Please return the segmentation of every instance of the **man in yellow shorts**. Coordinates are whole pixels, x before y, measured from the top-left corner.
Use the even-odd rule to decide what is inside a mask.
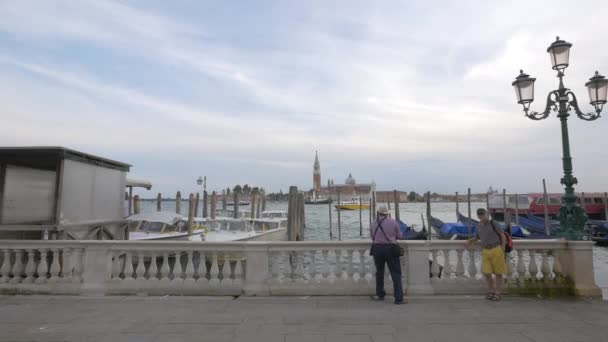
[[[496,301],[501,299],[501,293],[503,282],[503,277],[507,272],[504,249],[505,249],[506,240],[500,226],[495,222],[490,220],[486,210],[481,208],[476,211],[480,221],[477,227],[477,233],[475,237],[466,241],[467,248],[474,242],[479,240],[482,248],[482,271],[484,275],[488,289],[488,293],[485,299]],[[494,280],[492,275],[496,276]]]

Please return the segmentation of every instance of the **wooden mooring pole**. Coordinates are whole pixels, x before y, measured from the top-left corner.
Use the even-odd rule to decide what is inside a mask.
[[[543,181],[543,190],[544,208],[545,228],[545,232],[547,236],[550,236],[551,234],[549,221],[548,202],[548,198],[545,179],[543,178],[542,183]]]
[[[227,194],[226,190],[222,190],[222,209],[224,213],[224,214],[222,215],[227,216],[225,212],[226,212],[227,208]]]
[[[362,236],[363,227],[362,220],[362,210],[363,210],[360,206],[359,210],[359,214],[360,232],[360,236]],[[362,202],[362,198],[360,195],[359,199],[359,203],[361,206]]]
[[[294,186],[290,186],[288,201],[288,211],[287,234],[289,241],[299,241],[303,240],[305,222],[304,219],[304,195],[299,193],[297,187]]]
[[[471,191],[469,187],[467,190],[467,195],[468,215],[468,220],[467,225],[468,237],[470,240],[472,236],[471,217]]]
[[[489,193],[486,193],[486,209],[490,218],[493,218],[491,214],[490,213],[490,208],[489,197]]]
[[[193,232],[194,219],[195,203],[195,197],[191,192],[189,196],[188,218],[187,228],[188,230],[188,236],[191,236]]]
[[[605,220],[608,220],[608,192],[605,192],[604,195],[604,202]]]
[[[338,206],[337,214],[338,230],[338,236],[339,242],[341,239],[341,210]],[[339,204],[340,202],[340,192],[338,192],[337,195],[337,200]]]
[[[398,222],[400,219],[400,207],[399,205],[400,201],[399,199],[397,190],[393,190],[393,194],[395,206],[395,218]]]
[[[427,240],[431,240],[431,210],[430,195],[430,191],[429,191],[425,194],[426,200],[426,210],[427,222],[429,225],[428,234],[427,238],[429,239]]]
[[[250,218],[253,219],[255,218],[256,202],[257,198],[255,193],[256,192],[252,193],[250,200],[251,204],[250,211],[251,209]]]
[[[141,204],[139,195],[135,195],[133,198],[133,208],[134,214],[139,214],[141,211]]]
[[[203,212],[202,214],[204,218],[207,218],[208,216],[208,192],[205,190],[203,193],[203,201],[202,206]]]
[[[200,194],[201,193],[197,192],[195,198],[194,215],[196,217],[198,217],[198,211],[200,199]]]
[[[235,219],[239,217],[238,207],[239,205],[239,198],[238,193],[237,191],[233,191],[233,210],[234,208],[233,214],[233,218],[235,218]]]
[[[459,221],[458,219],[459,215],[458,217],[459,209],[459,203],[458,192],[455,192],[456,211],[457,222],[458,221]]]
[[[333,236],[332,229],[332,202],[330,201],[329,205],[328,203],[329,223],[329,228],[330,240]]]
[[[216,207],[217,195],[215,191],[212,191],[211,198],[211,205],[210,216],[212,220],[215,220],[216,216]]]
[[[261,211],[262,213],[266,211],[266,197],[265,192],[262,192],[261,197],[262,202],[261,207]]]
[[[176,195],[175,204],[176,213],[179,214],[181,214],[181,200],[182,200],[181,196],[181,192],[179,190]]]
[[[157,210],[159,213],[162,209],[162,197],[161,193],[158,193],[157,198]]]

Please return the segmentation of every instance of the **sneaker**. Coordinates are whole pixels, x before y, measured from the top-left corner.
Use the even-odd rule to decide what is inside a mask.
[[[384,301],[385,296],[384,298],[384,296],[379,296],[373,295],[375,296],[370,296],[370,299],[374,301]]]
[[[397,300],[393,303],[396,305],[402,305],[407,303],[403,300]]]

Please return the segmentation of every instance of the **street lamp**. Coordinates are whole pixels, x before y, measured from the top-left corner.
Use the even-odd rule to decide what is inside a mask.
[[[571,109],[579,118],[588,121],[592,121],[599,118],[604,105],[607,101],[608,85],[608,80],[597,72],[585,85],[588,89],[590,100],[590,104],[594,106],[595,112],[583,113],[579,108],[576,96],[570,89],[564,87],[563,82],[564,70],[569,66],[569,54],[572,44],[558,38],[551,44],[547,50],[551,58],[552,68],[558,72],[559,86],[557,90],[550,91],[548,95],[545,110],[541,112],[530,111],[530,105],[534,99],[534,85],[535,79],[521,71],[512,84],[515,90],[518,103],[522,104],[525,116],[533,120],[541,120],[547,118],[551,111],[556,111],[561,122],[563,157],[563,166],[564,176],[561,180],[561,184],[565,186],[565,192],[559,216],[561,230],[560,235],[569,239],[580,240],[586,240],[590,237],[583,231],[587,217],[583,209],[576,202],[576,196],[574,192],[574,186],[578,181],[573,175],[567,121]]]
[[[205,193],[206,191],[206,175],[204,178],[200,176],[199,177],[197,180],[197,184],[200,185],[198,186],[203,185],[204,191]]]

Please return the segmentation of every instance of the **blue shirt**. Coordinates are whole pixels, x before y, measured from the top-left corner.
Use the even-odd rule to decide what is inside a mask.
[[[401,234],[399,225],[397,221],[387,216],[385,217],[381,217],[373,222],[370,228],[370,235],[373,239],[373,243],[378,244],[393,244],[398,242],[395,240],[401,239]],[[383,234],[378,224],[380,219],[383,230],[385,234]]]

